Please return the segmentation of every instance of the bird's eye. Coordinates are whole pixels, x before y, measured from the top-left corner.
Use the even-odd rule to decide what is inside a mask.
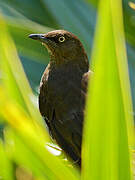
[[[58,41],[59,39],[59,42],[64,42],[65,41],[65,37],[64,36],[60,36],[62,37],[59,37]]]

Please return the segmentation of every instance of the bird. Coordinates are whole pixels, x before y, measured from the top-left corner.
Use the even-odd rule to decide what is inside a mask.
[[[39,110],[47,125],[50,135],[61,148],[65,153],[70,160],[80,168],[81,166],[81,152],[83,129],[85,111],[85,107],[87,94],[88,81],[92,72],[89,70],[89,66],[88,57],[82,44],[78,37],[72,33],[65,30],[56,30],[43,34],[30,34],[29,38],[40,41],[47,49],[50,56],[50,60],[42,76],[40,84],[39,101]]]

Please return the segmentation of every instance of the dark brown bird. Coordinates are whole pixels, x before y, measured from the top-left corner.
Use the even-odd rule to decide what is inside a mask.
[[[31,34],[29,37],[33,39],[38,40],[47,48],[50,55],[50,62],[44,72],[41,81],[40,86],[39,103],[39,107],[41,114],[44,118],[49,129],[49,131],[52,137],[70,158],[80,166],[81,164],[81,152],[82,134],[84,114],[85,102],[86,95],[87,89],[88,78],[90,73],[89,69],[88,58],[86,54],[82,44],[76,36],[71,33],[64,30],[56,30],[50,32],[46,34]]]

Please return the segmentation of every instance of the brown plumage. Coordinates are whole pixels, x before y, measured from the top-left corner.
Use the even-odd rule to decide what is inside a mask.
[[[70,158],[80,166],[81,164],[81,152],[82,134],[84,114],[85,103],[85,99],[87,90],[88,77],[91,72],[89,71],[88,58],[82,45],[80,41],[76,36],[71,33],[64,30],[55,30],[57,31],[52,31],[46,34],[33,34],[29,36],[30,38],[41,41],[46,47],[50,55],[50,62],[44,72],[41,81],[40,86],[39,103],[39,107],[41,114],[44,118],[49,129],[49,131],[52,137]]]

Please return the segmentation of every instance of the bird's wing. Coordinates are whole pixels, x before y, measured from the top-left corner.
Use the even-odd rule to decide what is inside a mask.
[[[45,71],[43,78],[41,82],[39,100],[39,105],[40,111],[46,122],[49,128],[50,133],[52,136],[62,148],[73,160],[77,160],[80,159],[81,150],[82,132],[83,125],[84,109],[85,101],[87,90],[88,80],[92,72],[90,71],[84,74],[83,78],[82,79],[81,86],[79,89],[72,81],[66,83],[70,83],[68,87],[70,87],[70,89],[63,89],[64,93],[67,94],[59,101],[56,95],[52,100],[57,102],[55,105],[47,99],[48,95],[46,94],[50,92],[48,92],[45,78],[47,78],[47,71]],[[74,96],[76,96],[76,98],[73,97],[72,91],[74,91]],[[42,81],[44,81],[44,85],[42,85]],[[48,120],[45,118],[48,117]]]
[[[49,71],[50,64],[49,63],[45,70],[41,79],[40,86],[39,101],[39,108],[40,112],[44,119],[47,119],[49,116],[51,109],[51,105],[48,99],[48,95],[49,93],[47,83],[48,79]]]
[[[93,72],[89,70],[89,71],[84,74],[82,78],[82,85],[81,83],[83,91],[86,93],[87,92],[88,82],[90,78],[90,77],[93,73]]]
[[[54,125],[57,130],[59,133],[59,135],[63,137],[68,144],[70,144],[70,148],[71,146],[76,155],[77,154],[79,158],[81,149],[82,134],[83,124],[84,113],[85,105],[86,94],[87,92],[88,81],[92,73],[91,71],[87,71],[89,72],[85,73],[82,79],[81,85],[81,89],[75,86],[75,84],[70,81],[70,85],[69,85],[72,90],[72,91],[76,92],[74,94],[77,98],[76,102],[74,97],[73,99],[74,99],[72,103],[72,97],[71,99],[70,94],[66,94],[68,95],[63,99],[63,103],[61,103],[65,106],[67,106],[68,112],[62,112],[62,107],[58,106],[57,105],[58,109],[56,109],[55,114],[56,121],[54,121],[55,125]],[[62,114],[63,116],[63,117],[61,116]],[[65,104],[66,103],[68,104]]]

